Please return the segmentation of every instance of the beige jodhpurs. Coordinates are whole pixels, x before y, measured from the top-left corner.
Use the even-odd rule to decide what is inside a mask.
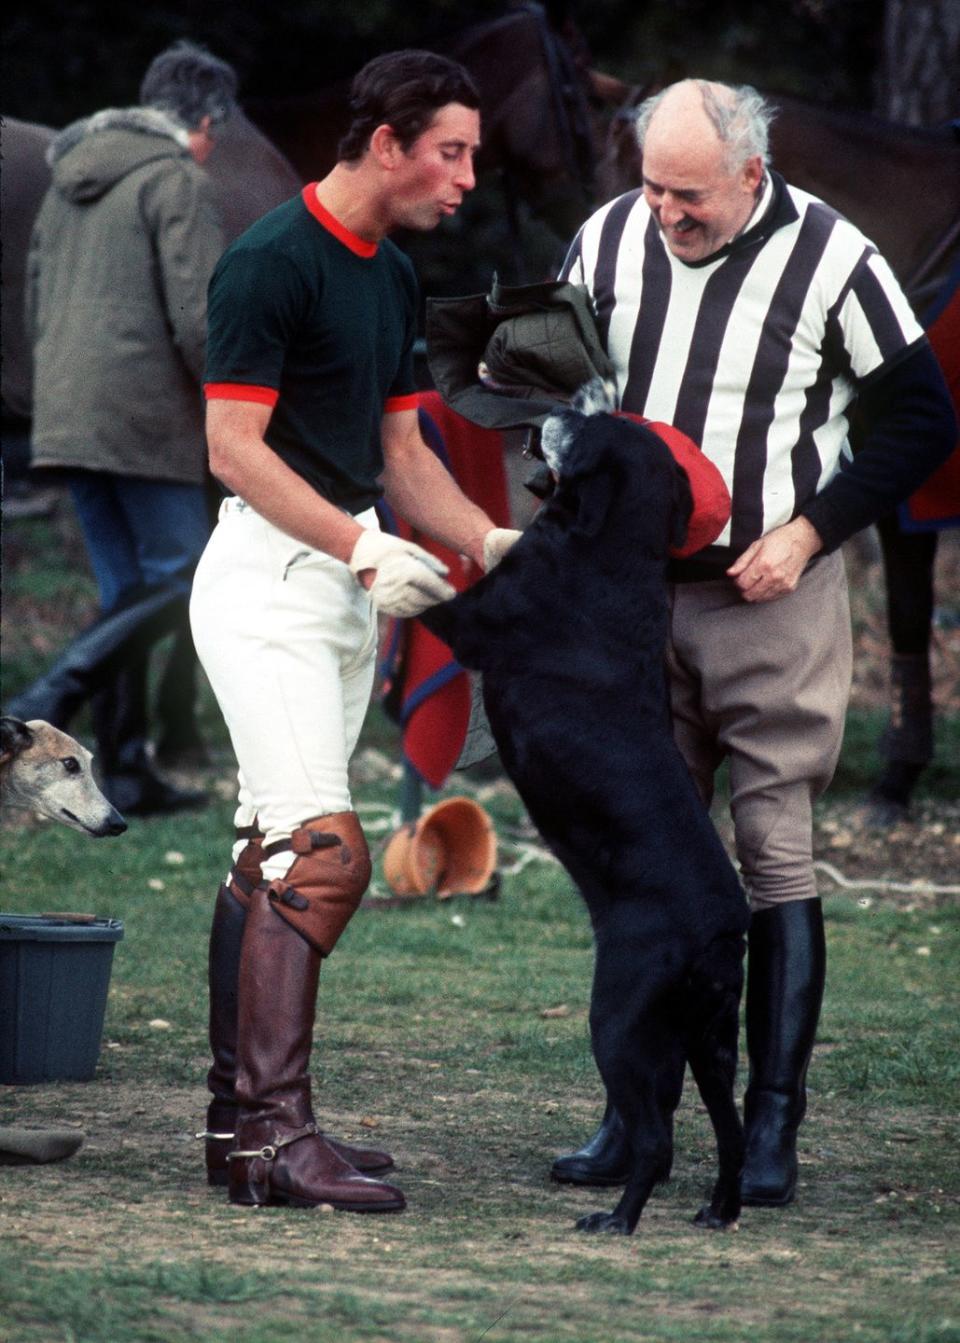
[[[830,782],[839,756],[852,673],[852,644],[846,576],[840,552],[820,558],[804,575],[794,593],[766,603],[747,603],[729,580],[672,584],[671,589],[671,632],[668,661],[675,738],[707,805],[712,801],[715,771],[724,759],[729,759],[730,799],[737,854],[752,909],[761,909],[789,901],[813,898],[817,894],[812,864],[812,804]]]

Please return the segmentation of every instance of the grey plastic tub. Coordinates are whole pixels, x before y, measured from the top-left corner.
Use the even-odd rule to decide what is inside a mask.
[[[115,944],[123,937],[123,924],[120,920],[98,918],[84,923],[52,915],[31,916],[0,913],[0,1083],[15,1084],[92,1079],[98,1059]]]

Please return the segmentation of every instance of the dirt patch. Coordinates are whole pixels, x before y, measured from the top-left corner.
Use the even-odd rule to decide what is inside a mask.
[[[910,819],[887,830],[874,830],[867,822],[861,805],[838,803],[824,805],[815,825],[815,852],[820,889],[825,895],[848,891],[862,898],[882,898],[905,908],[934,908],[957,899],[960,894],[960,803],[939,801],[914,803]]]
[[[270,1220],[284,1244],[260,1245],[264,1265],[287,1254],[284,1243],[310,1241],[329,1222],[338,1224],[335,1256],[348,1258],[355,1240],[380,1244],[385,1254],[408,1236],[411,1219],[443,1217],[452,1190],[476,1203],[478,1229],[487,1229],[483,1207],[509,1196],[519,1201],[502,1232],[527,1254],[531,1236],[574,1254],[583,1241],[565,1239],[570,1218],[610,1197],[605,1192],[554,1186],[546,1179],[547,1152],[540,1167],[520,1171],[497,1144],[511,1146],[510,1128],[496,1121],[497,1095],[451,1092],[450,1128],[460,1127],[471,1114],[471,1132],[486,1134],[482,1146],[447,1153],[448,1170],[430,1151],[431,1134],[405,1106],[399,1089],[383,1136],[398,1164],[394,1177],[407,1193],[415,1217],[362,1218],[276,1209],[245,1209],[228,1205],[225,1191],[206,1185],[202,1143],[193,1136],[202,1124],[207,1097],[204,1088],[118,1080],[99,1069],[94,1081],[6,1088],[1,1119],[23,1125],[75,1127],[85,1135],[81,1150],[66,1162],[6,1168],[0,1197],[0,1218],[5,1234],[21,1244],[45,1249],[57,1244],[61,1263],[101,1256],[129,1236],[135,1236],[140,1260],[199,1251],[206,1258],[230,1263],[231,1247],[224,1237],[263,1232],[262,1221]],[[865,1192],[860,1181],[870,1154],[863,1131],[880,1124],[887,1147],[918,1142],[920,1133],[952,1142],[954,1125],[940,1115],[911,1110],[900,1124],[895,1114],[859,1115],[859,1129],[840,1108],[813,1101],[816,1121],[803,1129],[800,1156],[803,1211],[816,1219],[830,1211],[820,1229],[822,1235],[860,1207]],[[688,1225],[713,1171],[712,1135],[690,1079],[677,1118],[677,1151],[674,1177],[653,1197],[643,1217],[671,1235],[705,1239]],[[872,1193],[878,1204],[900,1202],[901,1210],[930,1197],[956,1206],[960,1197],[937,1187],[935,1170],[925,1186],[899,1178],[896,1164]],[[370,1141],[359,1114],[339,1112],[324,1119],[339,1136],[356,1142]],[[536,1134],[536,1114],[511,1095],[512,1120]],[[569,1105],[571,1133],[592,1117],[593,1101],[579,1100]],[[753,1258],[759,1244],[724,1239],[724,1252]],[[844,1171],[844,1179],[829,1184],[819,1177],[827,1169]],[[535,1206],[545,1198],[556,1206],[545,1218],[526,1198]],[[472,1251],[480,1256],[489,1240],[482,1232]],[[745,1220],[763,1221],[754,1211]]]

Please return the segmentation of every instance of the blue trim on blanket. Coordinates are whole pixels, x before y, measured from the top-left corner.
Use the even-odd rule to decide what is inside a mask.
[[[405,726],[416,709],[428,698],[449,683],[465,670],[452,658],[450,661],[427,678],[403,701],[401,713],[401,724]]]
[[[949,528],[960,527],[960,513],[947,516],[940,516],[935,519],[916,520],[911,517],[908,503],[898,505],[897,516],[899,528],[902,532],[911,534],[938,531]]]
[[[946,516],[940,516],[934,519],[916,520],[909,513],[909,499],[897,506],[897,520],[900,531],[907,534],[914,534],[939,531],[960,526],[960,513]],[[948,275],[940,291],[922,316],[921,321],[924,329],[929,329],[950,303],[960,286],[960,260],[958,260]]]

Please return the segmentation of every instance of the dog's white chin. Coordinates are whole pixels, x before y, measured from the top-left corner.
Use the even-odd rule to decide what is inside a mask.
[[[546,419],[542,427],[540,447],[545,461],[554,474],[559,474],[561,463],[572,437],[571,432],[559,415],[552,415]]]

